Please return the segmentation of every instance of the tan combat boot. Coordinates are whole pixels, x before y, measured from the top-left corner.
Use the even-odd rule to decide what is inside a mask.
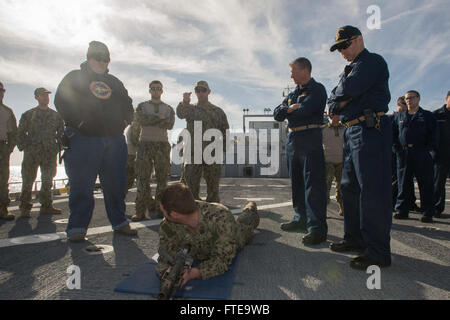
[[[10,221],[15,219],[15,216],[9,212],[6,206],[1,206],[0,209],[0,219],[6,220]]]
[[[31,218],[31,213],[30,215],[31,209],[32,208],[28,209],[26,208],[22,208],[20,209],[21,215],[18,217],[23,218]]]
[[[126,235],[137,235],[137,229],[128,225],[126,225],[118,229],[114,230],[115,232]]]
[[[144,220],[146,218],[145,213],[145,212],[143,213],[137,213],[132,216],[131,219],[134,222],[136,222]]]
[[[39,214],[62,214],[62,210],[60,209],[55,208],[52,206],[48,206],[50,207],[41,207],[40,210]]]
[[[83,242],[87,240],[84,233],[75,233],[69,236],[68,235],[68,240],[75,243],[78,242]]]
[[[248,211],[252,212],[255,216],[255,224],[254,228],[256,229],[259,225],[260,221],[260,219],[259,215],[257,211],[257,207],[256,202],[252,201],[251,201],[244,207],[243,212]]]

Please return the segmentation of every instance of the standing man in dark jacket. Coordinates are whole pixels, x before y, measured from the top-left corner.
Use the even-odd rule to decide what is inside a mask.
[[[274,111],[274,117],[276,121],[288,121],[289,132],[286,143],[286,154],[288,161],[288,168],[292,186],[292,196],[294,215],[293,220],[280,226],[283,231],[308,231],[307,235],[302,238],[302,242],[306,245],[315,245],[326,241],[328,229],[326,219],[327,195],[325,161],[322,143],[322,130],[323,116],[327,97],[325,88],[322,84],[315,81],[311,76],[312,65],[308,59],[301,57],[290,63],[291,71],[291,77],[297,86],[280,105]]]
[[[419,106],[420,98],[420,94],[414,90],[410,90],[405,94],[405,98],[408,108],[406,111],[399,112],[395,120],[393,128],[394,146],[397,156],[398,195],[397,198],[395,219],[407,219],[409,213],[413,189],[411,185],[413,182],[413,175],[416,176],[420,192],[421,206],[424,211],[424,215],[421,219],[422,222],[432,222],[432,218],[434,214],[433,193],[433,160],[430,152],[435,152],[438,144],[438,131],[436,119],[430,111],[424,110]]]
[[[330,49],[331,51],[338,50],[344,59],[350,62],[341,75],[338,85],[333,89],[328,102],[330,114],[340,114],[342,123],[347,127],[344,134],[344,157],[341,186],[344,214],[345,241],[329,245],[331,250],[337,252],[362,251],[362,254],[351,261],[350,266],[356,269],[366,270],[371,265],[386,267],[391,264],[390,233],[392,221],[392,187],[391,183],[392,141],[392,123],[385,114],[388,110],[388,104],[391,98],[388,84],[389,74],[388,67],[382,56],[372,53],[365,49],[363,37],[359,29],[352,26],[345,26],[338,29],[334,43]]]
[[[450,91],[448,91],[446,99],[446,105],[439,109],[433,112],[437,120],[440,134],[439,137],[439,145],[436,154],[435,176],[434,183],[435,188],[434,193],[435,217],[440,218],[445,208],[445,194],[446,196],[445,186],[447,178],[450,172]]]
[[[120,233],[131,235],[137,234],[136,229],[130,227],[125,215],[126,169],[127,155],[127,147],[123,133],[126,126],[130,124],[133,118],[133,110],[132,101],[121,81],[108,73],[108,65],[110,61],[110,54],[106,45],[97,41],[92,41],[87,52],[87,61],[81,64],[81,70],[75,70],[66,75],[58,87],[55,98],[55,105],[65,122],[69,146],[64,155],[66,172],[69,178],[70,190],[69,203],[70,213],[69,222],[66,230],[69,240],[75,242],[84,241],[94,208],[93,188],[98,174],[104,195],[105,205],[108,217],[114,230]]]

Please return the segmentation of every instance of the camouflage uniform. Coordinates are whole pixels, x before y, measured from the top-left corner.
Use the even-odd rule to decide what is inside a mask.
[[[10,202],[8,185],[9,177],[9,165],[10,155],[17,143],[17,122],[12,109],[0,103],[0,217],[2,215]]]
[[[228,121],[226,115],[222,109],[210,103],[193,105],[181,102],[177,108],[177,116],[181,119],[186,119],[187,123],[187,128],[191,137],[191,164],[184,164],[184,169],[183,176],[195,199],[200,200],[199,191],[200,193],[200,181],[203,173],[207,186],[207,202],[220,202],[219,193],[219,184],[222,168],[222,164],[194,164],[194,143],[195,139],[194,134],[194,121],[202,121],[202,137],[206,130],[211,129],[217,129],[221,131],[225,141],[226,131],[229,127]],[[202,155],[204,150],[211,142],[202,142]]]
[[[201,273],[201,279],[208,279],[222,274],[227,271],[238,251],[242,250],[244,246],[250,242],[259,223],[259,217],[256,209],[256,205],[252,207],[248,205],[244,208],[243,212],[236,220],[228,208],[218,203],[209,203],[202,201],[196,201],[199,209],[199,220],[197,229],[193,231],[185,225],[174,223],[164,219],[160,226],[160,237],[158,265],[156,270],[160,278],[170,266],[170,257],[175,257],[176,253],[183,245],[190,245],[190,255],[196,260],[201,261],[198,267]]]
[[[136,178],[136,172],[135,168],[136,162],[136,155],[139,142],[139,138],[141,130],[141,126],[135,121],[133,121],[128,129],[126,133],[126,139],[128,150],[128,156],[126,170],[126,175],[127,179],[126,183],[127,193],[132,186]]]
[[[341,194],[340,190],[340,186],[342,175],[343,138],[345,129],[344,125],[339,125],[338,127],[334,127],[329,124],[323,129],[323,143],[325,159],[327,188],[327,203],[331,202],[330,201],[330,193],[332,182],[335,178],[336,184],[336,200],[338,204],[339,208],[339,212],[342,216],[343,211]]]
[[[42,183],[39,195],[39,200],[43,208],[49,208],[52,204],[52,198],[51,191],[53,179],[56,175],[57,155],[60,150],[60,138],[64,131],[64,122],[58,113],[51,109],[44,111],[36,107],[24,113],[20,119],[18,131],[18,147],[20,151],[24,150],[24,155],[22,165],[22,191],[20,197],[20,208],[24,210],[29,210],[32,208],[31,197],[32,187],[36,178],[38,167],[41,169],[41,177]]]
[[[164,103],[157,104],[150,101],[139,104],[136,110],[136,121],[142,128],[138,146],[136,162],[137,185],[136,208],[136,214],[133,218],[134,222],[144,218],[147,209],[152,210],[160,208],[156,201],[151,195],[150,179],[154,168],[157,184],[155,198],[167,185],[168,176],[170,172],[170,153],[171,147],[168,139],[167,130],[172,130],[175,120],[175,113],[172,107]]]

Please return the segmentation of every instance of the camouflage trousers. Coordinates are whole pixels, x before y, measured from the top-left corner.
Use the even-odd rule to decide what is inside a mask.
[[[128,155],[126,169],[126,191],[128,192],[132,187],[136,178],[136,172],[135,168],[136,160],[136,155]]]
[[[4,206],[6,207],[10,204],[9,193],[8,184],[10,171],[9,170],[10,156],[9,147],[5,144],[0,144],[0,207]]]
[[[171,148],[169,142],[139,142],[136,161],[137,193],[135,204],[136,204],[136,214],[145,214],[147,209],[158,208],[158,204],[156,200],[152,198],[150,183],[152,171],[155,170],[156,181],[157,183],[155,198],[157,198],[161,191],[167,186],[168,176],[170,172],[170,152]]]
[[[196,200],[200,200],[200,184],[202,173],[206,182],[207,188],[207,195],[206,202],[220,202],[219,193],[219,184],[221,175],[222,165],[218,164],[213,164],[209,165],[205,164],[184,164],[184,179],[187,185],[191,191],[193,195]]]
[[[338,203],[340,208],[342,208],[342,199],[340,189],[340,184],[342,176],[342,163],[334,163],[326,162],[326,170],[327,192],[327,203],[331,202],[330,201],[330,192],[333,180],[335,179],[336,183],[336,199]]]
[[[41,174],[41,182],[42,182],[39,194],[39,201],[43,207],[50,207],[53,201],[51,191],[53,180],[56,174],[57,160],[57,153],[53,152],[48,152],[44,150],[25,150],[22,165],[22,191],[20,197],[20,209],[31,209],[32,207],[31,198],[33,185],[36,179],[38,169],[40,166]]]
[[[247,208],[246,207],[236,220],[239,230],[238,235],[239,251],[253,239],[254,231],[258,225],[259,221],[259,217],[257,211],[253,211]]]

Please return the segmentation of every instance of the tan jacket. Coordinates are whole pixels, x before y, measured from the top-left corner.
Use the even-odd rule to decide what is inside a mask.
[[[138,123],[142,127],[141,132],[140,141],[151,142],[168,142],[168,135],[167,131],[172,129],[175,121],[175,113],[172,107],[164,103],[155,104],[150,101],[148,101],[138,105],[135,116]]]
[[[337,127],[333,127],[328,124],[323,130],[323,145],[325,158],[325,162],[330,163],[335,163],[335,164],[343,162],[343,138],[345,127],[341,125]]]

